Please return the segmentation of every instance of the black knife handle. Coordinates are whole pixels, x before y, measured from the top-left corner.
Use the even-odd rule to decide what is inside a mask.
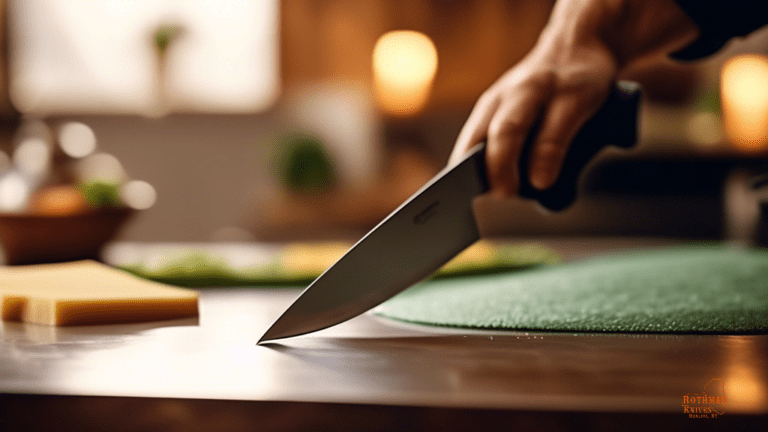
[[[567,154],[560,174],[554,185],[544,190],[538,190],[529,183],[529,162],[531,150],[538,131],[538,123],[532,130],[525,142],[519,162],[520,184],[519,195],[537,201],[546,208],[555,211],[563,210],[572,204],[576,198],[580,174],[584,168],[600,150],[609,145],[627,149],[636,145],[639,107],[642,91],[638,83],[627,81],[619,81],[614,87],[608,99],[595,115],[586,123],[573,140]]]

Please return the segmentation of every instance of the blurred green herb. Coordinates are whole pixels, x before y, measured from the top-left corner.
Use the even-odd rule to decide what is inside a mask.
[[[113,207],[118,207],[122,206],[122,201],[118,184],[95,181],[94,182],[84,183],[79,186],[80,191],[89,205],[94,208]]]
[[[171,42],[183,32],[183,27],[177,24],[160,24],[156,29],[154,33],[154,44],[157,50],[162,54],[164,54]]]
[[[701,90],[697,96],[695,104],[695,108],[699,111],[713,112],[716,113],[720,112],[721,108],[720,92],[718,86],[706,87]]]
[[[321,141],[317,138],[306,134],[292,134],[282,136],[277,143],[275,166],[280,181],[292,191],[308,194],[313,194],[326,192],[334,187],[337,182],[337,174],[332,158]]]
[[[280,255],[276,255],[273,261],[247,268],[234,268],[222,257],[202,251],[193,251],[176,257],[169,258],[161,267],[151,268],[141,263],[120,267],[124,270],[144,278],[174,285],[190,287],[244,286],[305,286],[312,282],[319,274],[312,271],[307,272],[292,270],[281,262]],[[433,279],[492,274],[503,272],[520,271],[539,266],[560,264],[560,258],[558,254],[547,247],[535,244],[497,246],[494,255],[485,261],[461,266],[454,266],[441,269],[432,276]]]

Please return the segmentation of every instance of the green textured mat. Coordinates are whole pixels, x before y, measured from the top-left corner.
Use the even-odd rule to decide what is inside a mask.
[[[695,246],[611,255],[559,266],[545,267],[513,273],[424,282],[404,292],[375,309],[375,314],[402,321],[431,325],[470,328],[582,332],[719,333],[729,334],[768,333],[768,251]]]

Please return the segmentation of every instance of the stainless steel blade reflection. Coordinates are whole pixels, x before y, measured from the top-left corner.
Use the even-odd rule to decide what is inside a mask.
[[[359,241],[338,261],[313,282],[270,328],[260,339],[259,343],[308,333],[326,328],[350,319],[376,306],[427,277],[478,239],[479,235],[472,207],[473,199],[488,190],[484,161],[484,145],[479,145],[465,155],[462,161],[442,171]]]

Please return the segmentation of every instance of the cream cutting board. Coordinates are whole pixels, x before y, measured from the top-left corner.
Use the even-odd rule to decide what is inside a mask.
[[[0,300],[2,320],[61,326],[72,325],[86,325],[152,321],[198,316],[198,293],[192,290],[173,287],[145,280],[94,261],[78,261],[75,262],[11,267],[0,267]]]

